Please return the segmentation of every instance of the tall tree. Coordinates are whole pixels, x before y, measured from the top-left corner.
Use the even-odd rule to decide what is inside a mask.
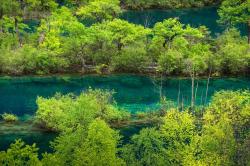
[[[113,42],[116,46],[117,50],[120,51],[126,46],[130,44],[135,44],[139,41],[146,41],[147,37],[147,36],[150,32],[150,30],[143,27],[143,26],[132,24],[126,21],[119,19],[115,19],[112,21],[105,22],[105,24],[104,28],[105,28],[112,33],[112,35],[111,37]]]
[[[80,7],[78,11],[77,10],[77,15],[81,16],[84,19],[90,19],[95,21],[100,22],[104,20],[111,20],[118,16],[121,13],[120,2],[119,0],[94,0],[92,1],[91,1],[87,4],[84,6]]]
[[[0,165],[9,165],[22,166],[24,165],[31,166],[35,165],[40,166],[41,164],[41,163],[38,158],[38,152],[37,154],[38,149],[35,144],[31,145],[25,145],[25,143],[24,142],[20,140],[16,140],[15,143],[11,144],[9,149],[5,152],[6,151],[1,151],[0,154]]]
[[[250,45],[250,4],[249,6],[250,2],[249,0],[224,0],[221,5],[218,11],[220,17],[219,22],[220,23],[224,24],[230,27],[236,25],[240,23],[244,23],[248,25],[248,42]]]
[[[89,125],[88,130],[85,141],[76,149],[76,152],[74,156],[75,160],[73,161],[73,165],[79,166],[86,165],[86,166],[90,165],[107,166],[105,165],[113,166],[117,166],[124,165],[124,162],[118,156],[118,150],[117,146],[120,138],[117,132],[110,128],[103,120],[97,119],[96,119]]]
[[[163,123],[160,128],[160,131],[162,135],[163,141],[165,145],[167,151],[165,159],[166,160],[168,161],[169,165],[182,165],[190,145],[192,143],[194,135],[196,134],[195,129],[194,117],[186,111],[180,112],[180,111],[176,109],[172,109],[168,111],[166,115],[163,119]]]
[[[169,165],[167,158],[167,153],[165,148],[164,147],[164,143],[162,139],[162,136],[159,131],[153,128],[146,128],[141,130],[139,134],[132,137],[131,144],[128,144],[123,147],[123,155],[122,155],[128,166],[129,165],[142,165],[146,166],[157,165]]]

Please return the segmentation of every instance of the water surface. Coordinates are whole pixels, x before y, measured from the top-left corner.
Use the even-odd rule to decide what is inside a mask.
[[[183,98],[186,105],[190,105],[191,89],[191,83],[190,79],[169,78],[164,78],[161,84],[161,79],[147,76],[129,75],[114,75],[106,76],[89,75],[85,76],[61,76],[39,77],[0,77],[0,114],[5,112],[10,113],[14,113],[24,120],[30,119],[37,109],[36,100],[37,96],[50,97],[59,92],[63,94],[72,93],[79,94],[89,88],[97,89],[112,90],[115,92],[114,97],[118,106],[131,112],[134,113],[138,111],[151,111],[158,108],[160,89],[162,89],[162,94],[169,100],[176,102],[178,98],[178,94],[180,89],[180,97]],[[26,142],[30,144],[35,143],[41,148],[40,153],[49,150],[49,142],[57,135],[53,133],[43,133],[45,132],[35,130],[30,126],[24,122],[20,122],[20,125],[14,126],[5,126],[0,123],[0,150],[5,150],[11,142],[18,138],[22,138]],[[217,78],[211,80],[210,83],[208,97],[208,102],[215,92],[221,90],[227,90],[250,89],[250,78]],[[204,99],[207,80],[201,78],[198,82],[196,105],[204,104]],[[140,127],[128,127],[121,131],[125,136],[124,140],[128,142],[128,138],[131,134],[139,132]]]
[[[123,108],[133,113],[139,111],[147,111],[151,109],[157,108],[157,104],[159,103],[160,88],[162,83],[162,92],[166,98],[175,102],[177,101],[179,89],[180,90],[180,94],[185,100],[186,104],[190,104],[191,88],[191,83],[190,79],[164,78],[161,84],[160,78],[146,77],[148,76],[126,75],[112,75],[108,76],[89,75],[85,76],[62,76],[40,77],[20,77],[12,78],[0,77],[0,114],[5,112],[17,114],[19,116],[25,116],[34,114],[37,108],[36,101],[37,96],[50,97],[54,95],[58,92],[65,94],[70,93],[79,94],[89,88],[115,91],[114,98],[119,107]],[[250,88],[250,79],[244,78],[239,79],[233,78],[217,78],[211,80],[209,88],[208,99],[217,91],[225,89],[230,89],[234,90],[239,89],[245,89]],[[198,105],[203,103],[206,87],[207,79],[200,79],[198,82],[197,101],[196,102]]]

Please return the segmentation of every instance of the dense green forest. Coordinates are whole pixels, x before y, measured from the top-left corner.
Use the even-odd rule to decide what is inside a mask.
[[[59,134],[51,143],[53,151],[39,154],[36,144],[28,145],[21,140],[16,140],[6,151],[0,151],[0,165],[9,166],[72,166],[84,165],[103,166],[109,166],[130,165],[134,166],[193,165],[201,166],[218,165],[250,165],[250,90],[216,92],[208,105],[195,106],[195,80],[200,76],[208,76],[207,91],[209,84],[209,79],[213,76],[249,76],[250,70],[250,36],[242,36],[237,28],[238,24],[247,24],[250,28],[250,5],[249,0],[225,0],[221,2],[213,0],[157,0],[138,0],[65,0],[61,1],[51,0],[0,0],[0,74],[5,75],[26,75],[31,74],[40,75],[62,73],[93,73],[104,74],[117,72],[124,73],[153,73],[159,75],[173,75],[190,77],[192,81],[190,106],[185,106],[181,103],[175,104],[160,95],[160,109],[133,114],[119,108],[113,98],[113,92],[89,89],[79,95],[71,94],[56,94],[51,98],[38,97],[36,101],[38,108],[31,122],[47,131]],[[171,18],[157,23],[151,28],[133,24],[119,18],[120,14],[127,9],[166,8],[199,7],[219,3],[218,13],[220,17],[218,23],[227,28],[223,33],[215,37],[210,35],[209,29],[204,26],[196,27],[182,24],[177,18]],[[116,130],[120,126],[134,123],[148,125],[137,134],[133,135],[129,141],[125,142],[122,135]],[[15,123],[20,120],[15,114],[4,113],[1,119],[6,123]],[[35,20],[39,24],[34,27],[30,26],[29,22]]]
[[[29,74],[41,74],[75,72],[90,72],[89,69],[93,72],[101,73],[120,72],[133,72],[133,73],[153,71],[165,74],[178,75],[207,75],[210,73],[217,75],[221,75],[238,74],[243,75],[249,72],[249,47],[246,37],[242,37],[234,26],[240,23],[248,23],[249,15],[247,1],[224,1],[218,11],[221,19],[217,21],[229,28],[221,35],[215,38],[211,37],[207,28],[203,26],[196,28],[188,25],[184,25],[174,18],[168,19],[158,23],[152,28],[147,28],[140,25],[135,25],[123,20],[117,18],[122,11],[119,0],[114,1],[106,0],[101,1],[95,0],[90,2],[74,1],[79,2],[71,7],[61,6],[52,0],[48,1],[33,0],[21,1],[5,0],[1,3],[0,10],[0,23],[1,27],[0,34],[0,72],[3,74],[18,75]],[[32,29],[26,22],[31,19],[39,20],[39,25]],[[73,1],[66,2],[69,3],[73,3]]]

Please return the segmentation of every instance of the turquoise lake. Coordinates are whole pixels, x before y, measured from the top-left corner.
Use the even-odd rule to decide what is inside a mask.
[[[61,76],[39,77],[0,77],[0,114],[5,112],[17,114],[23,120],[28,119],[34,114],[37,108],[36,101],[37,96],[50,97],[59,92],[63,94],[72,93],[78,94],[89,88],[98,89],[113,90],[115,93],[114,98],[118,106],[131,112],[134,113],[138,111],[151,111],[157,109],[158,107],[160,92],[161,79],[147,76],[129,75],[124,74],[122,75],[118,75],[100,76],[96,75],[78,76]],[[49,150],[49,143],[56,135],[53,133],[46,133],[39,131],[33,131],[26,122],[21,122],[21,124],[13,127],[6,126],[0,124],[0,150],[6,149],[12,141],[18,138],[22,138],[26,142],[30,144],[36,142],[41,151]],[[183,98],[186,105],[190,104],[191,88],[191,83],[190,79],[167,78],[163,78],[162,83],[162,94],[169,100],[176,102],[178,97],[178,92],[180,88],[180,94]],[[215,78],[210,81],[209,91],[208,96],[209,100],[216,91],[223,90],[227,90],[250,89],[250,78]],[[204,104],[204,99],[207,80],[205,79],[199,79],[198,85],[196,105]],[[130,136],[133,133],[138,132],[140,127],[135,126],[126,128],[121,131],[124,135]]]
[[[118,106],[127,110],[133,113],[139,111],[149,111],[157,108],[159,101],[161,80],[157,78],[145,76],[131,75],[123,75],[100,76],[96,75],[78,76],[66,76],[36,77],[4,77],[0,78],[0,113],[8,112],[13,113],[19,116],[31,115],[34,114],[37,108],[36,101],[37,96],[50,97],[59,92],[63,94],[71,93],[78,94],[89,88],[114,91],[114,98]],[[183,96],[185,104],[190,104],[191,88],[191,79],[163,78],[162,83],[162,92],[167,99],[176,102],[178,97],[179,86],[180,88],[180,96]],[[235,78],[214,78],[210,82],[208,97],[210,98],[215,92],[224,89],[231,89],[233,90],[250,88],[250,79],[246,78],[237,79]],[[199,105],[204,103],[203,99],[205,95],[207,79],[198,79],[198,87],[196,104]]]
[[[33,130],[29,123],[24,121],[32,117],[37,109],[36,100],[37,96],[50,97],[59,92],[63,94],[72,93],[79,94],[89,88],[111,90],[115,91],[114,98],[118,106],[132,113],[139,111],[151,111],[159,108],[160,88],[161,83],[160,79],[145,76],[131,75],[126,75],[97,76],[93,75],[83,76],[62,76],[40,77],[0,77],[0,114],[6,112],[18,115],[22,122],[13,126],[0,124],[0,150],[5,150],[15,139],[20,138],[29,144],[36,143],[42,152],[50,150],[49,145],[49,141],[53,140],[56,134]],[[152,27],[157,23],[169,18],[178,18],[184,24],[189,24],[195,27],[204,25],[210,29],[212,37],[222,32],[226,28],[218,25],[216,20],[219,18],[217,12],[217,7],[206,7],[204,8],[198,8],[171,10],[155,10],[133,11],[124,11],[120,17],[132,23],[140,24],[146,27]],[[179,89],[180,89],[180,97],[183,98],[186,105],[190,105],[191,89],[191,83],[190,79],[164,78],[162,82],[162,94],[169,100],[175,102],[177,101]],[[250,89],[250,78],[217,78],[210,81],[208,96],[208,101],[215,92],[221,90],[227,90]],[[198,82],[198,87],[196,105],[205,104],[204,101],[207,79],[200,79]],[[124,139],[128,140],[129,136],[139,131],[142,126],[131,126],[121,130],[121,134],[124,135]],[[36,21],[28,21],[30,28],[29,32],[34,32],[39,23]],[[247,34],[247,25],[240,25],[239,28],[243,36]]]

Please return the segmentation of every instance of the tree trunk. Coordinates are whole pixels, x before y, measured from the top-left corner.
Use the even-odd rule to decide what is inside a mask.
[[[161,79],[159,91],[160,95],[160,100],[162,100],[163,99],[162,90],[163,87],[162,86],[163,76],[161,72]]]
[[[191,108],[193,111],[194,105],[194,78],[195,80],[194,75],[193,73],[191,76],[192,85],[191,86]]]
[[[15,16],[14,22],[15,20],[15,30],[19,43],[20,46],[22,46],[22,43],[20,34],[18,26],[18,21],[16,17]]]
[[[182,94],[182,102],[181,107],[182,109],[180,110],[184,111],[184,99]]]
[[[42,44],[44,42],[45,36],[45,32],[43,30],[40,34],[38,41],[38,44]]]
[[[178,104],[176,105],[178,105],[178,109],[179,109],[180,103],[180,81],[179,79],[179,83],[178,94],[178,99],[177,100]]]
[[[81,59],[82,63],[82,73],[86,72],[85,71],[86,64],[85,63],[85,59],[83,58]]]
[[[199,85],[197,80],[197,82],[195,92],[194,102],[196,102],[197,95],[198,87]]]
[[[250,20],[248,20],[248,44],[250,44]]]
[[[209,72],[207,83],[206,90],[205,100],[204,104],[206,104],[207,100],[208,93],[210,80],[211,76],[212,68],[211,69],[210,67]]]

